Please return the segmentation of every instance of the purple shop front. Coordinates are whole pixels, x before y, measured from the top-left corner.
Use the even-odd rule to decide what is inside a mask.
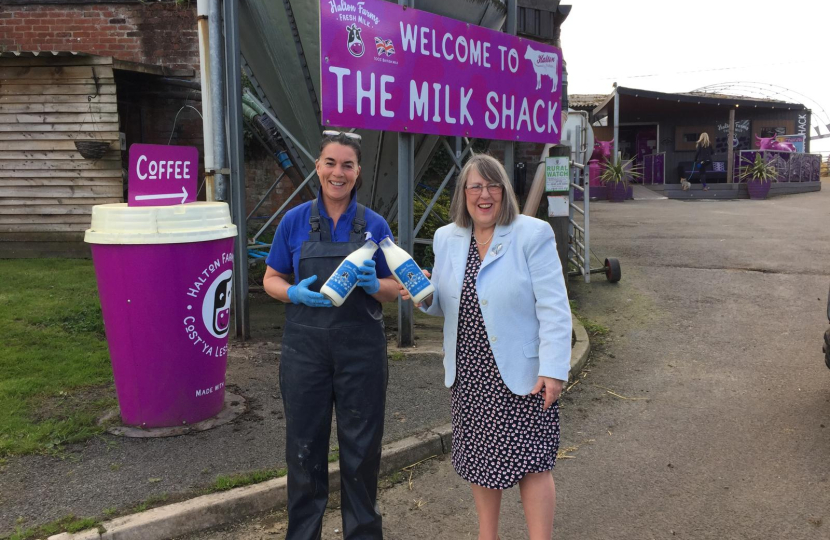
[[[322,118],[325,126],[551,143],[559,143],[561,126],[561,51],[554,47],[380,0],[320,0],[320,21]]]

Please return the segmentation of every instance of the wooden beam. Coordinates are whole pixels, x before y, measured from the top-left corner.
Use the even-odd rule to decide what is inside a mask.
[[[93,205],[22,205],[18,206],[6,206],[0,207],[0,215],[34,214],[37,215],[84,215],[88,221],[92,211]]]
[[[50,81],[63,81],[71,79],[82,79],[91,80],[97,77],[97,79],[112,79],[114,76],[112,66],[54,66],[32,67],[27,66],[17,67],[11,67],[0,64],[0,80],[13,80],[20,79]]]
[[[89,227],[91,219],[90,215],[78,214],[46,214],[42,215],[33,213],[7,215],[0,213],[0,228],[4,225],[45,224],[85,224]]]
[[[116,88],[113,80],[101,81],[97,89],[95,83],[61,84],[44,84],[42,80],[34,82],[21,80],[13,83],[8,81],[0,81],[0,95],[17,95],[21,94],[34,95],[47,95],[51,94],[68,95],[95,95],[116,94]],[[26,87],[23,89],[19,88],[22,84]]]
[[[7,88],[17,88],[19,92],[23,88],[28,89],[29,87],[48,84],[51,82],[50,86],[57,87],[72,87],[89,85],[93,89],[88,95],[99,95],[104,87],[115,87],[114,79],[107,78],[98,80],[97,91],[93,80],[78,79],[60,80],[52,81],[45,79],[0,79],[0,84]],[[69,93],[67,92],[58,92],[61,93]]]
[[[734,151],[735,121],[735,109],[731,108],[729,111],[728,124],[727,153],[727,161],[726,165],[727,179],[727,183],[734,183]]]
[[[44,131],[27,131],[23,132],[15,131],[0,131],[0,141],[14,141],[43,140],[47,141],[99,140],[108,140],[115,141],[119,140],[119,133],[114,131],[110,132],[69,131],[46,130]]]
[[[0,169],[0,178],[44,178],[48,177],[53,178],[61,177],[74,178],[109,178],[116,177],[121,178],[121,168],[114,168],[108,169],[102,169],[98,170],[90,169],[58,170],[17,169],[5,168]]]
[[[89,215],[92,211],[92,205],[20,205],[18,206],[4,206],[0,207],[0,215],[35,214],[49,215],[54,214],[62,215],[66,214],[73,215]]]
[[[0,104],[10,104],[14,103],[18,104],[27,103],[81,103],[86,104],[89,102],[94,104],[105,103],[117,103],[117,97],[113,94],[93,96],[91,100],[88,100],[88,95],[62,95],[58,94],[36,95],[10,94],[6,95],[0,95]]]
[[[99,160],[51,160],[47,161],[37,160],[9,160],[3,162],[3,168],[21,170],[30,170],[34,169],[51,171],[52,170],[63,170],[82,169],[86,170],[101,169],[116,169],[120,171],[121,165],[121,161]]]
[[[41,233],[6,233],[0,236],[0,242],[4,242],[8,245],[12,243],[20,244],[26,242],[49,242],[47,241],[60,242],[83,241],[83,233],[71,232],[57,232],[49,234]]]
[[[77,178],[59,177],[57,178],[0,178],[0,186],[96,186],[101,185],[122,186],[123,182],[122,178]]]
[[[85,196],[90,197],[123,197],[123,188],[120,186],[42,186],[26,187],[14,186],[12,187],[0,186],[0,197],[17,198],[56,198]]]
[[[11,124],[18,124],[23,123],[27,124],[58,123],[77,123],[81,122],[104,123],[118,123],[118,115],[113,113],[55,113],[33,114],[19,113],[21,114],[0,114],[0,123]]]
[[[0,103],[0,114],[7,113],[109,113],[118,113],[117,103],[109,103],[103,104],[91,103],[15,103],[11,104],[5,103]]]
[[[82,160],[87,159],[76,151],[59,151],[0,151],[0,162],[7,160]],[[120,150],[118,151],[108,150],[99,160],[121,160]],[[88,160],[90,161],[98,161],[97,160]]]
[[[52,131],[75,132],[87,131],[102,132],[113,132],[117,133],[120,125],[116,122],[104,123],[93,123],[83,122],[81,123],[60,123],[28,124],[6,124],[0,123],[0,131],[17,132],[35,132]]]
[[[27,205],[54,205],[77,204],[83,204],[96,205],[103,204],[122,203],[123,199],[120,197],[77,197],[67,198],[63,197],[59,198],[0,198],[0,212],[2,212],[2,207],[6,206]]]
[[[0,224],[0,233],[19,232],[83,232],[90,227],[90,223],[81,223],[61,224],[49,223],[47,224]]]
[[[34,140],[30,139],[5,141],[0,145],[0,149],[7,151],[62,151],[77,152],[74,140],[66,138],[63,140]],[[120,142],[113,139],[110,143],[110,150],[115,151],[120,151]]]

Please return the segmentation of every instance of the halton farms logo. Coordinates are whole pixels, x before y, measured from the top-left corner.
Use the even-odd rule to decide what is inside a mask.
[[[192,286],[187,289],[188,302],[186,306],[187,314],[183,320],[183,327],[188,340],[206,356],[219,358],[227,353],[227,343],[222,341],[229,333],[232,290],[232,272],[233,253],[224,253],[219,257],[209,263],[194,281]]]
[[[384,54],[388,57],[392,56],[395,52],[393,43],[391,39],[385,40],[379,37],[375,37],[375,43],[377,51],[378,56],[383,56]]]
[[[365,52],[365,46],[361,34],[362,29],[355,24],[351,24],[353,25],[346,27],[348,34],[347,47],[351,55],[357,58],[362,57]]]

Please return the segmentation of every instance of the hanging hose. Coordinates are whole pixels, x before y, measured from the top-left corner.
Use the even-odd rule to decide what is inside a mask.
[[[275,123],[266,114],[260,104],[249,98],[247,94],[243,93],[243,114],[265,143],[271,153],[275,156],[281,167],[296,189],[303,183],[304,179],[291,160],[286,150],[285,145]],[[315,194],[307,184],[302,190],[300,195],[303,200],[314,200]]]

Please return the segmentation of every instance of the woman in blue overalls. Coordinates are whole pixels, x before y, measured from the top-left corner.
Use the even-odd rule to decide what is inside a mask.
[[[368,232],[376,240],[392,233],[384,219],[356,202],[361,155],[359,137],[353,133],[325,132],[316,166],[321,187],[317,200],[303,204],[286,213],[277,230],[267,262],[264,284],[267,294],[288,304],[280,364],[280,383],[286,418],[286,456],[288,468],[288,540],[319,540],[328,496],[328,459],[332,404],[336,413],[340,460],[343,531],[346,539],[382,539],[381,516],[376,505],[377,483],[381,453],[387,377],[387,353],[381,303],[397,299],[399,291],[380,250],[359,268],[358,285],[342,306],[334,307],[318,290],[347,255],[363,245]]]

